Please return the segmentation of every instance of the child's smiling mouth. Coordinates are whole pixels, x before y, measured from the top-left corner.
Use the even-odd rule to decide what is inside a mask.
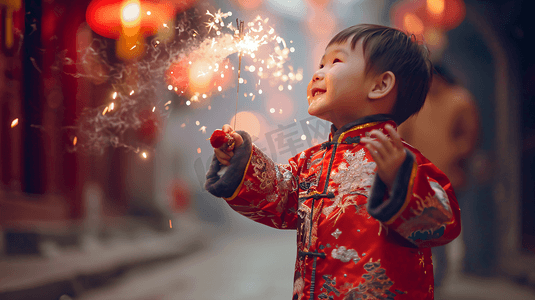
[[[313,88],[311,91],[312,98],[313,97],[317,97],[315,96],[323,94],[327,91],[326,90],[317,88]]]

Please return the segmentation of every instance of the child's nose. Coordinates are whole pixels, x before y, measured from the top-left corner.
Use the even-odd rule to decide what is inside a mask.
[[[319,70],[317,71],[313,74],[313,79],[312,79],[313,81],[322,80],[324,77],[324,73]]]

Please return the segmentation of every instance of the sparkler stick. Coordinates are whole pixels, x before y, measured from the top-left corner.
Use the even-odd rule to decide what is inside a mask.
[[[234,121],[234,127],[232,128],[236,129],[237,113],[238,102],[239,96],[239,91],[241,75],[241,64],[242,58],[243,52],[242,54],[241,48],[238,53],[239,60],[238,73],[237,91],[236,104],[235,114]],[[243,21],[239,21],[238,17],[236,20],[237,24],[237,27],[239,31],[239,36],[240,42],[243,38],[244,34],[244,23]]]

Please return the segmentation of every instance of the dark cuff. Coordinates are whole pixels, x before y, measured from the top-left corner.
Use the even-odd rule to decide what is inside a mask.
[[[412,172],[413,166],[415,159],[413,153],[405,149],[407,155],[405,160],[398,171],[392,187],[392,190],[388,199],[384,200],[387,196],[387,188],[384,182],[379,177],[376,173],[374,181],[372,186],[370,196],[368,199],[367,209],[369,214],[376,219],[382,222],[385,222],[391,219],[394,215],[400,211],[406,199]]]
[[[234,150],[234,156],[229,160],[230,164],[224,174],[220,177],[217,173],[221,169],[221,165],[214,155],[211,165],[206,175],[205,189],[216,197],[220,197],[227,198],[231,197],[239,186],[245,174],[245,170],[251,154],[252,148],[252,143],[250,135],[244,131],[235,131],[243,137],[243,144],[238,147]]]

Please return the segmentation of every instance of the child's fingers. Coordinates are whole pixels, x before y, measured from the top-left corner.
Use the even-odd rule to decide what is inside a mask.
[[[399,134],[398,133],[391,125],[387,124],[385,127],[385,128],[388,132],[391,138],[392,142],[394,146],[395,147],[399,149],[403,149],[404,147]]]
[[[221,150],[223,149],[216,148],[218,149],[214,149],[215,154],[219,161],[220,160],[225,160],[227,161],[231,159],[233,155],[233,152],[228,152]]]
[[[365,146],[369,151],[375,161],[378,162],[379,160],[382,161],[384,156],[384,149],[381,144],[377,141],[372,140],[367,138],[363,138],[365,139]]]
[[[378,142],[381,144],[384,149],[386,153],[383,153],[383,155],[387,155],[385,154],[390,153],[394,150],[394,148],[391,142],[387,137],[386,135],[385,135],[381,132],[377,130],[373,130],[370,135],[376,137]]]
[[[230,133],[234,131],[230,125],[229,124],[225,124],[224,126],[223,124],[222,130],[226,133]]]
[[[229,134],[234,138],[235,142],[235,148],[236,148],[243,144],[243,139],[241,135],[235,132],[233,132]]]
[[[225,165],[230,165],[230,161],[229,163],[230,157],[226,156],[224,156],[224,153],[221,153],[222,151],[218,149],[216,149],[214,149],[215,155],[220,164]],[[220,151],[218,152],[217,150],[218,150]]]

